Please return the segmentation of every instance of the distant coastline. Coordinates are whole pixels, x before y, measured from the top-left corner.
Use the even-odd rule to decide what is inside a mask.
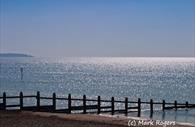
[[[19,53],[0,53],[0,57],[34,57],[31,55]]]

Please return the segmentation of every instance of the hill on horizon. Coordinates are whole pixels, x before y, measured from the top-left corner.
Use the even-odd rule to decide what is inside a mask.
[[[34,57],[31,55],[20,53],[0,53],[0,57]]]

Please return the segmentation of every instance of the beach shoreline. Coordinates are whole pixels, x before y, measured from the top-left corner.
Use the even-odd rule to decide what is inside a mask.
[[[135,119],[126,117],[114,117],[102,115],[88,114],[71,114],[53,113],[41,112],[21,111],[0,111],[0,125],[3,127],[79,127],[128,127],[129,125],[129,121],[134,121],[138,122],[138,119]],[[168,125],[165,127],[194,127],[194,125],[176,123],[176,125]],[[164,127],[160,125],[136,125],[136,127],[145,127],[149,126],[158,127]]]

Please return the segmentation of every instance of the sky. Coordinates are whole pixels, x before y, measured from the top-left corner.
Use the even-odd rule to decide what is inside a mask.
[[[36,56],[51,57],[94,57],[174,57],[195,57],[195,0],[0,0],[0,52],[25,53]]]

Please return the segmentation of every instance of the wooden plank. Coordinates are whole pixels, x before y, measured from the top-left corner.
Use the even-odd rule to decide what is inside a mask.
[[[57,100],[68,100],[68,98],[66,98],[56,97]]]
[[[103,106],[99,108],[104,109],[109,109],[110,108],[111,110],[111,106]]]
[[[98,109],[98,105],[86,105],[86,109]]]
[[[51,97],[40,97],[40,99],[50,100],[54,98]]]
[[[113,111],[111,110],[104,110],[100,112],[104,113],[111,113]]]
[[[101,100],[101,102],[111,102],[111,100]]]
[[[116,100],[113,102],[118,103],[125,103],[125,101]]]
[[[184,106],[182,105],[181,105],[178,105],[177,108],[186,108],[185,104]]]
[[[138,102],[132,101],[128,101],[128,103],[136,104]]]
[[[71,100],[76,101],[83,101],[83,99],[75,98],[71,98]]]
[[[73,106],[72,105],[71,110],[83,110],[84,108],[89,110],[92,109],[97,109],[98,107],[98,105],[86,105],[85,107],[83,106]]]
[[[20,107],[20,105],[18,104],[14,104],[16,105],[6,105],[6,107]]]
[[[37,109],[37,107],[35,106],[25,106],[21,109],[27,111],[36,111]]]
[[[195,106],[195,104],[187,104],[190,106]]]
[[[23,96],[23,98],[36,98],[36,96],[34,95],[25,95],[27,96]]]
[[[128,107],[128,109],[138,109],[138,107]]]
[[[58,113],[69,113],[69,109],[56,109],[55,112]]]
[[[20,98],[20,96],[8,96],[5,98],[10,99]]]
[[[170,110],[168,109],[174,109],[176,107],[174,106],[170,106],[168,107],[164,107],[164,109],[168,110],[166,109]]]
[[[195,108],[195,104],[189,104],[189,106],[187,107],[191,108]]]
[[[83,110],[83,106],[71,106],[71,111],[74,110]]]
[[[97,102],[99,100],[93,99],[86,99],[86,101],[91,102]]]
[[[124,109],[119,109],[115,110],[115,112],[125,113],[127,111]]]

